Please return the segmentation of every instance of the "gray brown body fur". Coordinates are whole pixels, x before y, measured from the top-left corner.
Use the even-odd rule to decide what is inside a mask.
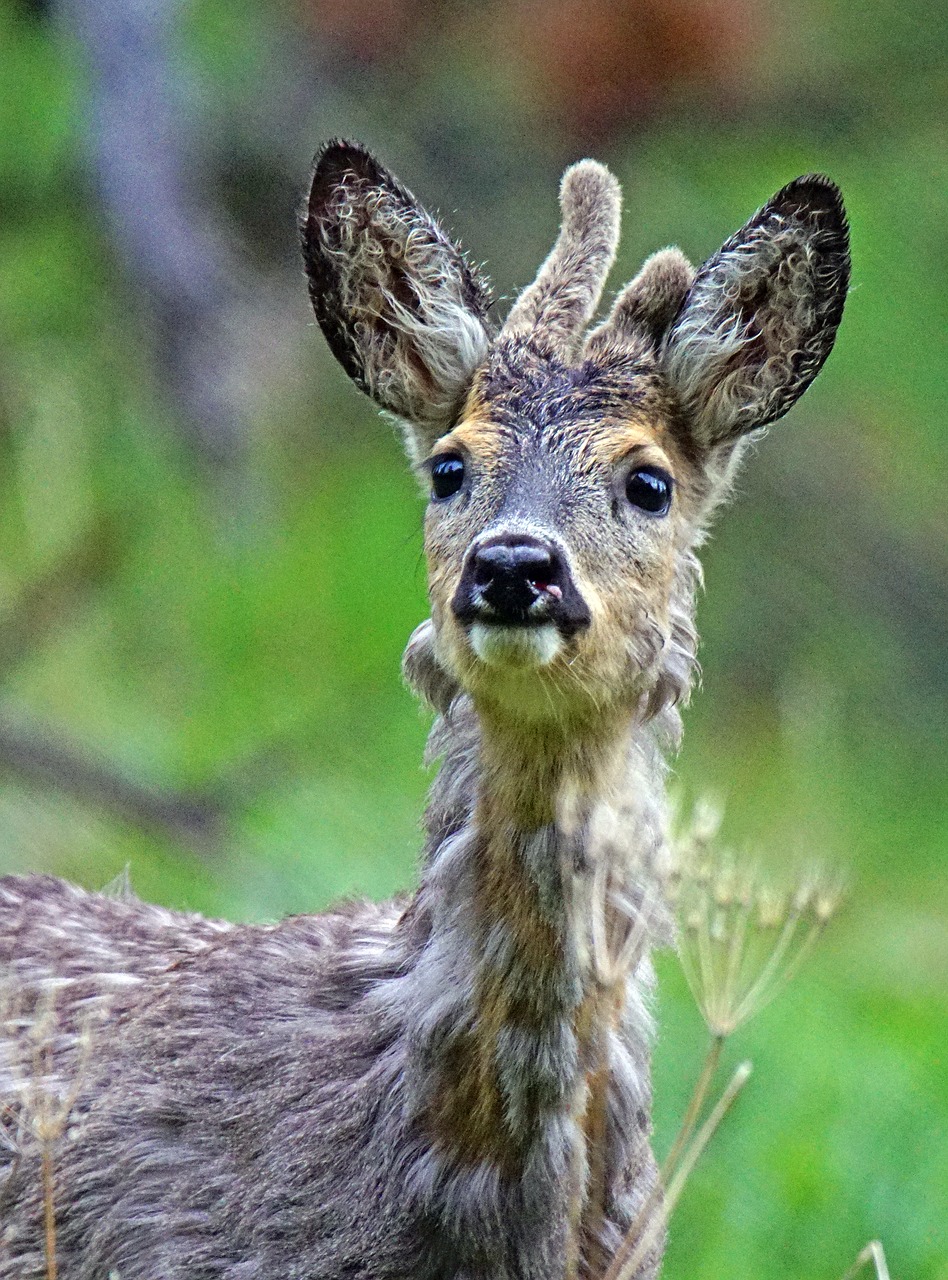
[[[427,472],[447,461],[464,483],[431,501],[425,528],[432,616],[411,638],[404,666],[410,682],[438,711],[430,752],[443,763],[428,806],[422,883],[410,901],[289,919],[273,926],[234,926],[82,891],[46,877],[0,883],[0,950],[6,973],[0,1088],[6,1101],[0,1277],[43,1277],[43,1152],[52,1168],[59,1272],[68,1280],[370,1280],[554,1280],[598,1276],[654,1189],[649,1072],[651,971],[645,946],[632,947],[626,968],[608,963],[625,939],[668,937],[655,892],[664,864],[664,748],[675,742],[694,664],[695,550],[749,432],[781,415],[814,377],[832,344],[848,277],[846,230],[838,194],[824,178],[790,185],[696,273],[675,250],[653,257],[599,328],[587,334],[618,236],[618,186],[603,168],[584,161],[563,180],[563,230],[552,254],[497,336],[489,329],[487,288],[416,200],[359,147],[333,143],[319,159],[304,225],[304,250],[317,317],[346,371],[404,426],[410,455]],[[504,556],[540,555],[540,569],[486,575],[498,546]],[[648,493],[657,475],[669,501],[658,511]],[[637,1274],[655,1274],[660,1236]],[[49,1109],[70,1115],[50,1137]]]
[[[47,877],[7,878],[0,887],[3,952],[14,1019],[37,1023],[54,1077],[46,1085],[53,1097],[69,1090],[77,1070],[83,1078],[68,1129],[55,1145],[57,1232],[61,1272],[72,1280],[106,1280],[114,1269],[125,1280],[247,1280],[251,1277],[548,1277],[563,1272],[569,1204],[578,1178],[573,1097],[584,1065],[571,1023],[585,993],[579,958],[564,949],[542,976],[523,964],[498,923],[470,915],[483,852],[470,828],[477,750],[469,711],[457,707],[453,716],[469,723],[445,761],[433,796],[428,858],[421,888],[409,905],[357,905],[331,915],[291,918],[273,926],[233,926],[86,892]],[[431,1140],[431,1114],[439,1105],[438,1061],[463,1042],[478,1014],[476,980],[486,931],[500,956],[498,979],[538,1008],[535,1025],[521,1029],[506,1097],[515,1113],[505,1158],[463,1162]],[[647,967],[644,963],[614,1036],[610,1148],[612,1202],[603,1240],[613,1245],[655,1177],[649,1147]],[[45,1277],[38,1144],[29,1129],[11,1124],[4,1191],[0,1277]],[[553,935],[566,943],[568,927],[555,828],[525,834],[523,855],[551,873],[534,886]],[[31,1040],[19,1040],[0,1077],[5,1098],[16,1098],[35,1065]],[[648,843],[659,840],[661,813],[637,815]]]

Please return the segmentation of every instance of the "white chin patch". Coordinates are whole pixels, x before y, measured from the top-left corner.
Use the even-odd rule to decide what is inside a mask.
[[[549,665],[561,651],[563,643],[559,632],[554,624],[548,623],[538,626],[497,626],[474,622],[470,632],[470,642],[477,657],[487,665],[501,667],[536,668]]]

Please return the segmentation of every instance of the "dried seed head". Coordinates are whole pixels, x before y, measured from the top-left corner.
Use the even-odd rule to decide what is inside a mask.
[[[816,915],[823,924],[827,923],[838,910],[844,897],[845,888],[841,878],[837,878],[835,881],[827,880],[820,884],[814,896],[813,908]]]
[[[675,843],[675,906],[681,930],[680,959],[697,1003],[712,1035],[725,1037],[766,1006],[794,975],[841,902],[841,884],[816,867],[801,872],[781,888],[767,882],[753,861],[744,862],[709,836],[711,825],[706,808]]]
[[[785,897],[768,886],[762,886],[758,891],[756,897],[757,923],[762,930],[772,930],[778,928],[786,918],[787,911]]]

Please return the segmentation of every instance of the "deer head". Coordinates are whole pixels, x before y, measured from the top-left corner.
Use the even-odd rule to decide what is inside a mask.
[[[429,493],[425,537],[432,619],[417,631],[406,658],[409,675],[442,710],[460,690],[493,715],[519,722],[546,719],[567,724],[607,712],[652,714],[687,694],[696,643],[692,620],[697,547],[712,509],[724,497],[747,438],[784,414],[812,382],[832,348],[849,284],[848,230],[839,190],[824,176],[799,177],[780,191],[696,271],[676,248],[657,252],[618,296],[607,319],[589,331],[614,256],[619,232],[620,190],[610,172],[588,159],[568,168],[561,187],[562,227],[550,256],[498,330],[491,323],[489,286],[417,200],[362,147],[335,141],[319,154],[301,232],[313,307],[331,348],[353,380],[402,425],[409,454]]]

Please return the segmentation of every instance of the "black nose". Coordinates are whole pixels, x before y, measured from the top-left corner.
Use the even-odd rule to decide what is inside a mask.
[[[491,544],[476,550],[471,567],[474,585],[481,604],[486,606],[504,623],[526,622],[531,605],[541,598],[561,599],[564,568],[557,550],[536,540],[523,538]]]
[[[554,542],[518,533],[494,536],[468,553],[457,590],[451,603],[454,614],[462,623],[507,626],[526,626],[553,623],[564,636],[570,637],[591,624],[591,613],[575,584],[566,557]]]

